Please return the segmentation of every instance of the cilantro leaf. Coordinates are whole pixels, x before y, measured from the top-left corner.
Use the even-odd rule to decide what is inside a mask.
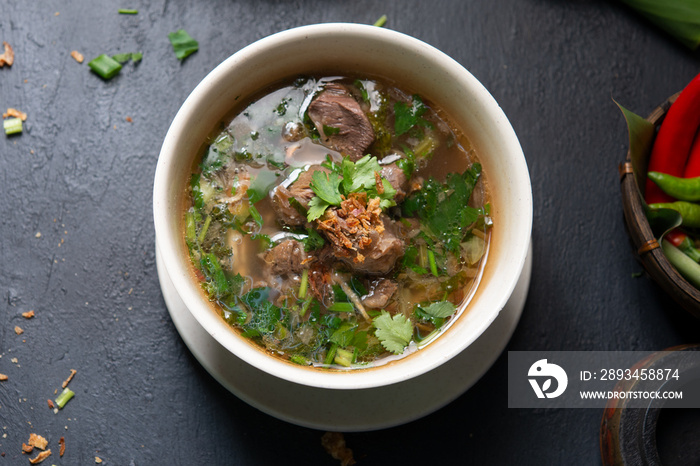
[[[319,170],[317,170],[312,175],[312,181],[310,182],[310,186],[314,193],[321,199],[330,205],[340,205],[342,200],[340,195],[339,186],[341,180],[337,173],[332,172],[329,174]]]
[[[249,208],[249,213],[253,220],[258,226],[258,228],[262,228],[263,224],[263,220],[262,216],[254,205],[250,205]]]
[[[185,30],[180,29],[167,35],[173,47],[173,51],[178,59],[182,60],[198,50],[198,42],[191,37]]]
[[[305,251],[310,252],[308,251],[316,250],[322,248],[325,243],[325,241],[315,228],[306,228],[307,236],[300,241],[304,244]]]
[[[241,301],[248,307],[252,314],[251,320],[242,327],[245,329],[244,335],[249,336],[257,336],[261,334],[268,334],[274,332],[277,324],[282,317],[281,309],[273,304],[270,299],[270,288],[266,287],[260,287],[253,289],[241,297]]]
[[[413,332],[413,324],[402,314],[397,314],[392,318],[390,314],[383,310],[382,313],[373,320],[373,326],[376,328],[375,335],[380,341],[383,347],[394,354],[401,354],[412,338]]]
[[[332,205],[341,205],[342,195],[346,196],[358,192],[365,192],[369,198],[380,197],[380,208],[385,209],[396,205],[394,198],[397,192],[388,180],[381,178],[382,186],[382,194],[377,189],[377,178],[376,174],[381,172],[381,168],[376,157],[367,154],[356,162],[352,162],[349,158],[344,158],[339,165],[329,160],[321,165],[330,170],[330,174],[320,171],[313,172],[310,187],[316,195],[308,205],[307,220],[310,222],[320,217],[324,212],[326,208]]]
[[[193,202],[195,209],[201,209],[204,205],[204,199],[200,184],[200,180],[201,178],[199,174],[192,174],[190,181],[190,185],[192,192],[192,196]]]
[[[311,199],[308,205],[307,216],[307,221],[311,222],[321,217],[327,208],[331,205],[326,202],[319,197],[315,197]]]
[[[452,316],[456,310],[456,306],[449,301],[441,301],[439,302],[435,302],[431,304],[427,307],[421,307],[422,311],[429,316],[435,318],[446,318]]]
[[[402,205],[404,215],[409,216],[417,215],[428,228],[433,237],[441,240],[445,244],[445,248],[454,253],[459,254],[460,243],[469,226],[475,222],[483,212],[483,209],[475,208],[467,205],[472,192],[481,172],[481,166],[477,162],[462,174],[453,174],[449,175],[444,185],[431,177],[426,182],[421,190],[411,195]]]
[[[225,295],[230,291],[230,286],[225,273],[215,255],[211,253],[205,253],[201,255],[200,263],[201,269],[206,277],[210,288],[210,293],[218,297]]]
[[[369,190],[375,187],[376,183],[375,172],[381,172],[381,167],[376,158],[369,155],[366,155],[354,163],[354,170],[352,176],[352,189],[348,192],[356,192],[363,188],[365,190]]]
[[[369,95],[362,81],[358,79],[356,79],[353,84],[360,90],[363,102],[370,103]]]
[[[353,339],[351,343],[354,347],[361,351],[367,350],[368,344],[368,331],[360,331],[355,333]]]
[[[330,341],[336,344],[341,347],[345,347],[349,346],[352,342],[354,337],[357,326],[349,322],[346,322],[330,336]]]
[[[427,111],[427,109],[418,95],[412,95],[412,104],[410,107],[403,102],[397,102],[394,104],[395,124],[395,132],[397,136],[407,133],[409,131],[415,126],[419,124],[427,127],[430,123],[420,117]]]
[[[251,182],[247,192],[249,196],[249,200],[251,205],[256,203],[267,196],[271,187],[277,182],[277,175],[273,172],[264,170],[259,172]]]

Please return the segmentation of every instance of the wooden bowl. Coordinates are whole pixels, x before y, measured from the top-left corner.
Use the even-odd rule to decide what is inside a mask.
[[[679,399],[675,400],[653,399],[643,401],[644,407],[640,406],[641,402],[627,398],[611,398],[607,403],[602,417],[599,435],[601,458],[604,466],[634,465],[653,465],[668,464],[662,461],[663,456],[672,456],[685,459],[684,464],[697,464],[700,459],[700,438],[683,424],[680,430],[683,434],[679,440],[678,436],[679,430],[669,426],[668,422],[660,421],[662,414],[666,421],[675,419],[674,414],[684,411],[693,411],[678,406],[685,400]],[[700,345],[681,345],[650,354],[632,366],[629,370],[635,372],[662,370],[675,367],[680,373],[680,379],[658,380],[633,378],[618,381],[613,392],[647,391],[682,391],[686,393],[696,390],[700,369],[697,356],[693,356],[691,352],[700,352]],[[668,437],[676,440],[669,444]]]
[[[657,283],[683,308],[700,320],[700,291],[683,278],[677,270],[672,266],[663,253],[659,243],[655,237],[645,215],[644,208],[635,181],[630,152],[628,150],[626,161],[619,165],[623,209],[627,228],[636,255],[644,268],[651,277]],[[646,119],[652,123],[658,128],[670,106],[676,100],[678,93],[668,99],[653,111]],[[641,178],[646,179],[645,175]]]

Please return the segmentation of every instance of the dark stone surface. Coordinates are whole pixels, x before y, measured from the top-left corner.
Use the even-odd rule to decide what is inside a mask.
[[[390,18],[387,27],[416,36],[456,58],[490,90],[512,122],[530,166],[534,197],[534,273],[526,308],[508,350],[654,350],[697,341],[698,327],[647,277],[633,278],[641,269],[631,253],[622,218],[617,170],[626,150],[626,128],[612,98],[642,115],[685,85],[698,71],[698,55],[686,50],[621,4],[599,0],[432,0],[341,1],[323,0],[158,0],[142,2],[3,0],[0,10],[0,39],[9,42],[17,53],[14,66],[0,69],[0,108],[16,107],[30,114],[23,135],[0,138],[0,372],[10,377],[0,388],[0,464],[27,464],[20,451],[30,432],[46,435],[54,452],[62,435],[67,445],[65,457],[52,456],[46,464],[91,464],[96,456],[113,465],[189,464],[338,464],[320,448],[321,432],[288,424],[258,412],[226,391],[191,356],[172,324],[159,289],[155,266],[151,201],[154,170],[162,139],[179,106],[198,82],[221,61],[240,48],[264,36],[293,26],[332,21],[371,23],[384,13]],[[345,435],[359,464],[599,464],[598,429],[602,412],[595,410],[508,410],[505,353],[479,383],[450,405],[416,422],[377,432]],[[68,56],[76,48],[89,60],[102,53],[143,51],[142,63],[125,65],[120,75],[106,83]],[[181,63],[174,57],[166,35],[182,27],[200,42],[200,50]],[[71,385],[77,396],[56,415],[46,405],[72,368],[79,370]],[[117,15],[118,7],[139,8],[138,16]],[[19,314],[34,309],[37,317],[27,321]],[[18,337],[13,330],[17,324],[26,331]]]

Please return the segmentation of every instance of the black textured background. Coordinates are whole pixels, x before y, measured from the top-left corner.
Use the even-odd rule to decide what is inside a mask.
[[[0,138],[0,372],[9,376],[0,389],[0,464],[28,464],[20,450],[31,431],[47,436],[55,453],[59,436],[65,436],[67,449],[63,459],[54,454],[44,464],[69,465],[93,464],[96,455],[107,465],[290,464],[339,464],[320,448],[321,432],[291,425],[258,412],[227,392],[193,358],[174,329],[161,295],[156,274],[151,202],[153,177],[160,144],[176,111],[194,86],[221,61],[242,47],[269,34],[295,26],[332,21],[372,23],[384,13],[389,17],[387,27],[415,36],[446,52],[470,70],[496,97],[520,138],[530,169],[534,196],[534,272],[526,308],[508,350],[655,350],[698,341],[698,323],[689,318],[648,278],[632,276],[642,270],[633,258],[623,224],[617,168],[626,150],[626,128],[612,98],[644,116],[698,73],[698,54],[689,52],[619,2],[596,0],[345,0],[120,0],[1,0],[0,37],[16,50],[15,65],[0,69],[0,109],[16,107],[29,114],[23,135]],[[595,410],[516,410],[506,408],[506,358],[504,354],[479,383],[450,405],[416,422],[379,432],[345,434],[361,465],[426,464],[599,464],[598,430],[602,412]],[[106,83],[88,70],[87,61],[99,54],[143,51],[142,63],[125,65],[120,75]],[[200,50],[180,64],[173,54],[166,34],[184,27],[200,44]],[[57,415],[46,404],[72,368],[79,370],[70,386],[77,396]],[[81,66],[68,56],[74,48],[86,56]],[[138,8],[138,16],[117,15],[117,8]],[[34,309],[37,317],[27,321],[19,314]],[[17,324],[26,331],[18,337],[13,330]]]

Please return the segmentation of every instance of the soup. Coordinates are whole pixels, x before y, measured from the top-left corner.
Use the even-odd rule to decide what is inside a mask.
[[[457,318],[476,289],[487,254],[491,227],[487,189],[478,160],[465,136],[450,125],[447,117],[422,99],[378,78],[300,77],[265,92],[222,125],[213,136],[194,168],[188,188],[184,235],[195,275],[217,311],[236,331],[276,356],[297,364],[338,369],[361,368],[381,364],[412,353],[438,336]]]

